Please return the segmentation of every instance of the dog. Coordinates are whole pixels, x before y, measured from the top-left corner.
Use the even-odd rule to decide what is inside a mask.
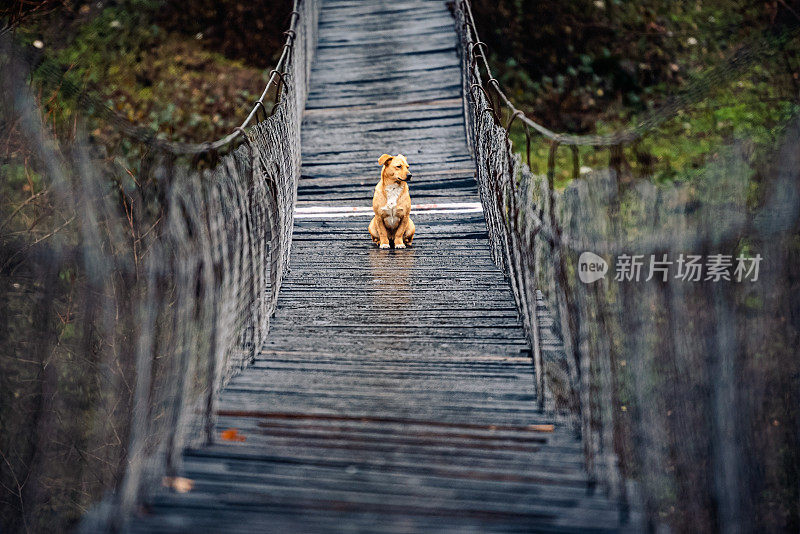
[[[408,183],[412,177],[407,160],[401,153],[396,156],[382,154],[377,162],[382,166],[381,178],[375,188],[373,199],[373,210],[375,214],[369,226],[369,232],[374,242],[382,249],[390,248],[391,242],[397,250],[412,244],[416,227],[410,217],[411,202]]]

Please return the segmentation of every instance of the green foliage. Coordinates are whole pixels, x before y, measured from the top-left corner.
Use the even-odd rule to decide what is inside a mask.
[[[665,2],[659,0],[623,1],[537,2],[501,0],[497,2],[474,2],[479,31],[492,52],[491,61],[495,74],[507,90],[508,96],[530,116],[555,130],[579,133],[609,133],[635,125],[645,112],[661,106],[669,95],[680,91],[690,79],[724,59],[744,41],[756,42],[787,30],[792,14],[780,6],[739,0],[700,0]],[[723,144],[744,144],[749,147],[755,165],[781,132],[784,123],[798,112],[800,44],[795,34],[783,47],[728,85],[716,88],[709,97],[649,134],[637,148],[638,158],[628,149],[632,169],[660,181],[684,181],[696,177],[704,165],[717,159]],[[546,173],[549,145],[534,138],[531,148],[531,166],[534,172]],[[572,156],[566,148],[558,150],[556,184],[562,187],[572,178]],[[593,168],[608,166],[608,150],[580,149],[581,166]],[[510,135],[516,150],[526,155],[526,144],[523,126],[517,122]]]
[[[201,38],[170,32],[157,22],[160,3],[152,0],[128,0],[97,11],[81,10],[72,26],[49,41],[44,36],[55,23],[51,18],[19,27],[17,38],[24,45],[43,44],[41,61],[33,76],[35,83],[40,87],[50,120],[62,135],[70,135],[78,112],[88,112],[90,117],[99,110],[79,109],[78,96],[84,91],[133,122],[158,131],[160,137],[181,141],[203,141],[220,137],[229,132],[246,114],[262,90],[267,78],[265,71],[205,49]],[[118,136],[101,122],[91,121],[89,129],[107,144],[117,145],[125,151]]]
[[[631,149],[627,150],[632,168],[658,181],[686,181],[698,177],[706,164],[719,160],[727,145],[745,146],[753,164],[758,164],[763,156],[768,153],[780,136],[786,123],[800,112],[800,102],[782,96],[780,90],[763,78],[754,82],[760,68],[756,67],[743,78],[715,90],[709,98],[690,107],[645,136],[635,151],[648,157],[649,165],[645,166]],[[608,150],[596,150],[592,147],[580,147],[580,165],[592,168],[602,168],[608,165]],[[562,187],[572,178],[572,159],[568,149],[560,149],[557,156],[557,186]],[[533,172],[546,173],[549,145],[534,141],[531,152],[531,165]],[[630,120],[598,121],[595,128],[598,133],[612,133],[617,130],[634,126],[638,118],[634,115]],[[512,130],[511,138],[516,150],[526,155],[526,142],[523,126],[517,123]]]

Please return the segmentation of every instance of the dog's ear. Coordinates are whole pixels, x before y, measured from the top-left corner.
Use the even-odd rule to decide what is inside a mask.
[[[380,165],[384,165],[391,161],[394,157],[388,154],[384,154],[382,155],[381,155],[378,161]]]

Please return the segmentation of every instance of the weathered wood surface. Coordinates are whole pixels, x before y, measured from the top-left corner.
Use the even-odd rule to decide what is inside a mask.
[[[565,532],[618,530],[618,514],[602,496],[589,494],[580,444],[565,427],[555,424],[555,432],[541,431],[554,419],[537,411],[531,358],[509,286],[490,258],[485,222],[481,214],[434,214],[414,213],[418,230],[414,246],[405,250],[377,250],[366,232],[369,217],[296,220],[290,273],[285,278],[268,341],[253,364],[232,381],[221,396],[218,430],[236,427],[246,442],[222,442],[185,452],[183,475],[195,482],[188,494],[162,492],[147,502],[133,529],[142,531],[283,532],[352,531]],[[474,170],[465,142],[454,24],[443,1],[324,1],[320,17],[319,42],[303,129],[303,176],[299,189],[299,205],[370,205],[381,153],[405,153],[415,175],[411,190],[413,203],[477,201]]]

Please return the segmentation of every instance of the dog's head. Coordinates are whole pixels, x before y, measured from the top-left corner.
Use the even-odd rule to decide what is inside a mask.
[[[392,156],[384,153],[378,160],[379,164],[383,166],[382,173],[382,179],[399,182],[400,181],[410,181],[412,177],[407,160],[401,153],[396,156]]]

